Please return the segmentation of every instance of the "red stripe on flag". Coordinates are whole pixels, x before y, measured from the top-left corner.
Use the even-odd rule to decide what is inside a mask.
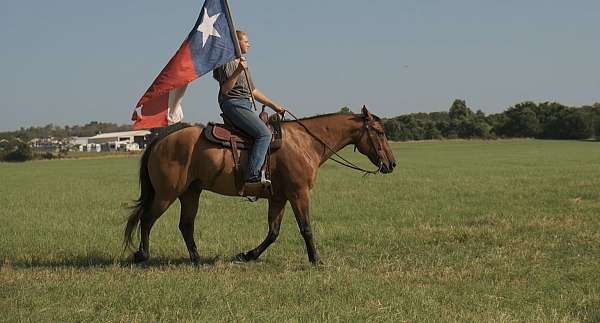
[[[173,89],[180,87],[198,78],[192,59],[191,49],[187,40],[185,40],[179,49],[162,71],[160,73],[136,105],[137,107],[144,106],[151,100],[166,93],[168,99],[168,92]]]
[[[134,129],[144,129],[164,127],[168,126],[167,114],[168,110],[168,106],[169,92],[168,92],[160,96],[156,97],[151,100],[146,102],[141,110],[141,119],[138,115],[133,126]]]

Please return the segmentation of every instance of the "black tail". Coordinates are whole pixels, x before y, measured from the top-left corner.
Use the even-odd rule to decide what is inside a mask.
[[[131,207],[132,210],[128,218],[124,233],[124,250],[133,247],[133,234],[144,215],[149,213],[155,197],[155,190],[151,182],[148,167],[148,161],[154,146],[166,136],[174,132],[191,126],[187,124],[177,123],[162,130],[147,146],[141,158],[139,174],[140,194],[139,198],[134,201],[135,205]]]
[[[148,162],[151,150],[158,140],[153,140],[146,148],[141,159],[139,174],[140,194],[139,198],[135,201],[135,205],[131,207],[132,211],[128,218],[124,234],[124,248],[127,249],[133,247],[133,233],[136,229],[143,215],[148,212],[154,199],[155,191],[150,180],[148,169]]]

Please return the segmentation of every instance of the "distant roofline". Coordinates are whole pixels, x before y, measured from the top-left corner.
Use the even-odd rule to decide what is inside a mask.
[[[89,137],[89,139],[100,139],[117,137],[136,136],[144,136],[150,134],[151,132],[147,130],[136,130],[132,131],[118,132],[106,133],[102,133],[92,137]]]

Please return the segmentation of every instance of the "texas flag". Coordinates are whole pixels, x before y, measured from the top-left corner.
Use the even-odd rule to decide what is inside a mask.
[[[206,0],[202,8],[200,15],[188,36],[179,49],[160,73],[138,102],[132,117],[135,129],[164,127],[170,124],[177,123],[183,119],[183,113],[181,107],[182,98],[189,83],[217,67],[226,63],[238,56],[239,48],[228,9],[227,0]]]

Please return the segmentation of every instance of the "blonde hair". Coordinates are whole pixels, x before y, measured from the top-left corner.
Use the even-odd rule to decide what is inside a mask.
[[[243,36],[247,36],[247,33],[243,31],[239,30],[236,30],[236,35],[238,39],[238,40],[242,38]]]

